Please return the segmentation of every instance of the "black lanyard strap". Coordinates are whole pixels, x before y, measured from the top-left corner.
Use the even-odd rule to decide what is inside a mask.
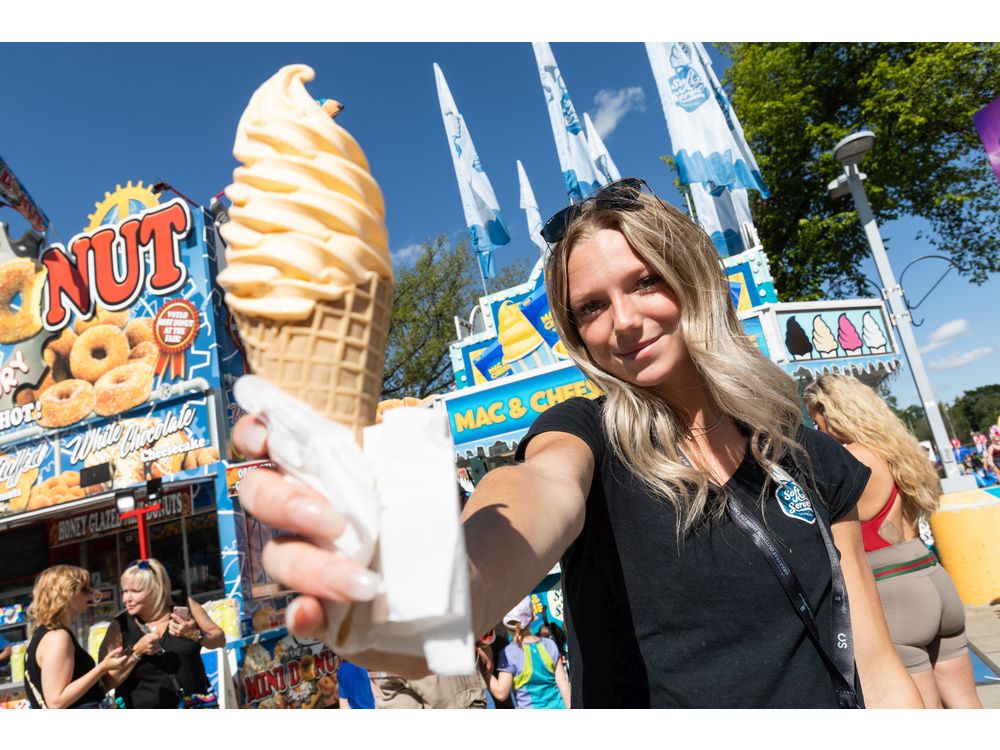
[[[727,514],[733,523],[761,552],[823,658],[841,708],[858,708],[855,680],[855,663],[848,597],[839,555],[826,522],[813,506],[807,495],[800,490],[799,498],[811,509],[828,554],[831,570],[831,637],[832,649],[828,649],[821,639],[815,615],[799,580],[768,533],[733,494],[727,498]],[[771,471],[771,476],[780,488],[786,485],[797,486],[789,474],[775,464]],[[682,462],[691,467],[686,457],[679,453]]]

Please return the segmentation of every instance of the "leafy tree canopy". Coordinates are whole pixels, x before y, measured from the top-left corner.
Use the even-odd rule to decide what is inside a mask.
[[[932,227],[927,240],[955,263],[970,282],[981,283],[1000,268],[1000,193],[971,116],[1000,94],[1000,45],[984,43],[740,43],[719,46],[732,60],[724,80],[772,196],[767,202],[751,192],[751,207],[757,229],[768,256],[777,291],[783,300],[801,300],[869,293],[858,267],[870,251],[850,197],[831,202],[826,188],[843,170],[830,151],[842,137],[862,129],[873,130],[878,140],[861,165],[869,200],[880,224],[904,216],[923,217]]]
[[[440,236],[435,240],[424,243],[422,252],[412,267],[395,269],[395,282],[392,313],[383,382],[382,399],[410,396],[421,398],[448,391],[454,379],[448,347],[456,339],[455,316],[466,319],[483,292],[476,261],[464,239],[452,245],[446,236]],[[490,291],[504,289],[526,281],[530,270],[528,262],[516,262],[499,269],[496,279],[488,280]]]

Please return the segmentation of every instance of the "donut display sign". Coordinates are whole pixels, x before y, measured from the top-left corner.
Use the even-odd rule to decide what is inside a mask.
[[[146,190],[142,211],[119,219],[118,209],[93,219],[92,225],[65,244],[50,244],[33,257],[19,256],[6,232],[0,232],[0,358],[0,446],[71,428],[122,418],[139,418],[155,404],[185,394],[205,393],[220,386],[215,318],[222,304],[213,305],[214,228],[209,214],[177,197],[160,205],[158,195]],[[134,207],[134,186],[125,202],[109,197],[108,204]]]
[[[280,708],[330,708],[339,705],[339,688],[337,672],[341,660],[322,642],[299,639],[289,634],[277,639],[264,639],[247,646],[238,675],[238,689],[241,708],[275,709]]]

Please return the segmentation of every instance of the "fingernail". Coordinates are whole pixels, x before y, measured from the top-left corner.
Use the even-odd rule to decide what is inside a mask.
[[[264,454],[267,437],[267,429],[260,421],[252,420],[242,429],[241,440],[247,452],[257,454]]]
[[[377,574],[365,569],[358,570],[347,573],[343,565],[335,565],[326,569],[322,576],[324,584],[337,591],[342,591],[353,601],[368,601],[374,598],[378,591],[380,578]]]
[[[299,496],[289,499],[287,506],[287,514],[309,529],[309,535],[334,540],[342,533],[344,526],[343,519],[328,503],[311,498]]]

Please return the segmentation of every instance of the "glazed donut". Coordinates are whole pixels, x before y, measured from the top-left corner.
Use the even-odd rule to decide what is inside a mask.
[[[113,325],[103,324],[88,329],[77,338],[70,351],[70,367],[73,377],[94,383],[109,371],[127,362],[129,350],[127,339],[122,331]]]
[[[98,307],[93,317],[85,320],[79,318],[75,321],[74,326],[76,333],[81,334],[89,329],[99,325],[112,325],[121,330],[129,320],[129,311],[125,310],[114,312]]]
[[[137,361],[144,362],[148,364],[155,369],[158,362],[160,353],[159,350],[152,341],[143,341],[138,343],[131,349],[128,359],[131,362]]]
[[[130,321],[125,328],[125,333],[130,347],[134,349],[140,342],[153,342],[153,319],[148,317],[140,317]]]
[[[109,416],[126,411],[147,401],[151,393],[154,373],[153,368],[144,362],[136,361],[117,366],[101,376],[94,386],[96,397],[96,413],[101,416]]]
[[[68,379],[55,384],[45,390],[41,397],[41,412],[37,422],[44,427],[61,427],[76,423],[90,414],[95,409],[95,390],[90,382],[78,379]]]
[[[45,269],[29,258],[17,258],[0,265],[0,343],[6,344],[21,341],[37,334],[42,329],[41,308],[41,299],[46,273]],[[20,296],[19,309],[15,311],[12,306],[13,300]]]

